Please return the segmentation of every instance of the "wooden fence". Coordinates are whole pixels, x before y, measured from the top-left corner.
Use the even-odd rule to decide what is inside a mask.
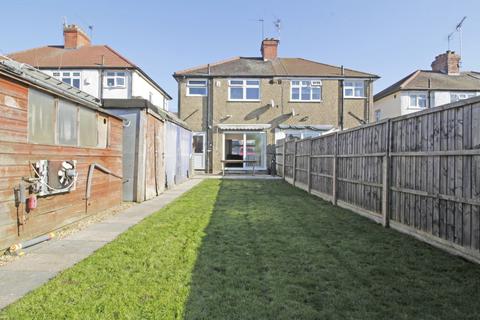
[[[351,210],[392,228],[411,235],[438,247],[476,262],[480,261],[480,97],[419,112],[314,138],[299,140],[280,141],[276,146],[277,173],[290,183],[335,204]]]

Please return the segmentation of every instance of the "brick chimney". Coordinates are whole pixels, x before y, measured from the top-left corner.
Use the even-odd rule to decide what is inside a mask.
[[[78,26],[74,24],[69,25],[64,25],[64,31],[63,29],[64,39],[64,49],[75,49],[79,48],[83,46],[89,46],[91,43],[90,39],[86,33]]]
[[[261,46],[261,50],[262,58],[265,60],[273,60],[277,58],[279,40],[278,39],[270,38],[265,38],[262,42]]]
[[[461,57],[453,51],[448,50],[444,53],[437,56],[435,58],[431,65],[433,71],[441,72],[450,75],[456,75],[460,74],[460,63]]]

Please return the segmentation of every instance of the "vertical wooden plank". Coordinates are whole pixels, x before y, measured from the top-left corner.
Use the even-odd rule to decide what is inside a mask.
[[[479,251],[480,247],[480,206],[472,206],[471,234],[471,246],[474,250]],[[478,103],[472,106],[472,121],[471,125],[472,135],[472,149],[480,149],[480,130],[478,129],[480,126],[480,104]],[[472,156],[472,197],[478,199],[480,196],[480,156]]]
[[[455,237],[455,206],[453,201],[447,201],[447,240],[453,242]],[[452,156],[447,156],[447,184],[448,182],[447,191],[447,195],[455,195],[455,158]],[[448,126],[447,130],[448,136],[448,150],[455,150],[455,109],[450,109],[447,111],[448,115]]]
[[[282,151],[283,155],[283,159],[282,172],[283,179],[285,179],[285,170],[287,163],[286,147],[287,145],[287,139],[286,137],[283,141]]]
[[[292,181],[293,186],[295,186],[296,178],[296,171],[297,153],[297,140],[296,138],[293,142],[294,146],[293,155],[293,174],[292,172],[293,178],[293,183]]]
[[[335,140],[334,152],[333,163],[333,169],[332,190],[332,203],[337,206],[337,175],[338,155],[339,137],[338,132],[334,134]]]
[[[433,185],[434,167],[433,169],[434,157],[432,156],[428,156],[427,163],[427,168],[426,172],[427,178],[426,183],[427,183],[426,187],[426,191],[430,194],[434,193],[433,189]],[[428,138],[428,146],[427,151],[433,151],[434,149],[434,114],[428,114],[428,128],[427,132]],[[429,197],[427,200],[427,232],[433,235],[433,210],[434,212],[433,205],[433,199]]]
[[[312,142],[313,144],[311,137],[309,140],[308,154],[307,161],[307,187],[308,193],[311,193],[311,166]]]
[[[463,106],[463,150],[470,150],[472,147],[472,118],[471,105]],[[471,215],[472,206],[464,203],[463,208],[463,214],[462,229],[463,233],[462,237],[463,241],[463,246],[471,249],[472,221],[472,213]],[[463,197],[466,199],[472,199],[472,169],[471,171],[472,157],[470,156],[463,156],[463,177],[462,181],[463,187]]]
[[[433,130],[433,145],[434,151],[439,151],[441,146],[441,112],[436,112],[433,117],[433,123],[434,121]],[[439,156],[433,156],[433,194],[438,194],[440,191],[440,176],[441,172],[440,170],[441,162]],[[433,199],[433,210],[432,233],[434,235],[440,237],[440,203],[439,199]]]
[[[458,202],[454,203],[454,242],[461,245],[463,244],[463,204]],[[463,107],[454,109],[455,114],[454,133],[454,150],[463,150]],[[454,159],[455,164],[454,179],[454,193],[456,197],[461,198],[464,196],[463,189],[463,156],[455,156]]]
[[[391,126],[391,122],[389,119],[386,124],[386,132],[385,134],[387,138],[386,141],[385,155],[383,159],[382,185],[382,205],[383,227],[389,227],[389,221],[390,215],[389,211],[390,205],[389,207],[390,199],[390,143],[391,141],[390,136],[391,132],[390,128]]]

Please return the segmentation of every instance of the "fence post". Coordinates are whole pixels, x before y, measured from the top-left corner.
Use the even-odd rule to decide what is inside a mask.
[[[391,134],[391,122],[389,119],[386,124],[387,125],[386,144],[386,148],[385,155],[383,159],[382,186],[382,224],[385,228],[389,226],[390,206],[390,177],[391,171],[390,164]]]
[[[333,205],[337,205],[337,166],[338,158],[337,160],[338,148],[338,132],[336,132],[335,135],[334,155],[333,158],[333,168],[332,187],[332,201]]]
[[[311,137],[310,139],[310,143],[308,156],[307,171],[307,189],[308,193],[311,193],[311,163],[312,147],[313,141]]]
[[[282,166],[282,174],[284,181],[285,179],[285,174],[286,158],[286,149],[287,139],[286,137],[283,141],[282,153],[283,157]]]
[[[293,168],[292,179],[293,177],[292,185],[295,186],[296,176],[296,163],[297,145],[297,140],[296,138],[293,142],[294,144],[293,161]]]

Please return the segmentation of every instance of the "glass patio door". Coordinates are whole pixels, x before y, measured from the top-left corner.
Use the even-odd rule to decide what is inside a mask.
[[[242,162],[234,163],[226,163],[225,168],[232,170],[238,169],[247,170],[252,169],[254,165],[256,169],[265,169],[266,163],[266,132],[234,132],[230,133],[224,133],[224,160],[241,160],[256,161],[243,163]]]

